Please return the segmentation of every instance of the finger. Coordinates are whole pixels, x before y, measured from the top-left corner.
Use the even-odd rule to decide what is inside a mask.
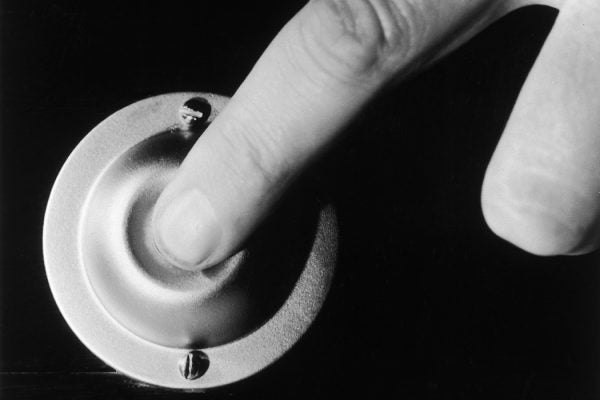
[[[500,8],[497,1],[485,0],[461,1],[408,0],[336,1],[311,1],[283,29],[270,45],[226,107],[197,142],[181,167],[176,178],[165,190],[158,201],[154,215],[155,237],[159,249],[182,268],[194,270],[214,265],[233,253],[262,219],[287,186],[310,161],[325,149],[366,102],[393,77],[405,76],[430,59],[433,51],[441,51],[450,40],[453,45],[465,40],[496,17]]]
[[[485,217],[492,230],[505,239],[530,252],[542,255],[583,253],[593,249],[599,244],[600,222],[600,43],[600,4],[595,0],[565,1],[555,25],[524,86],[486,173],[482,194],[482,204]]]

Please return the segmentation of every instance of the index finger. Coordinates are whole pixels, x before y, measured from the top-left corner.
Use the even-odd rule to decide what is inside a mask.
[[[377,92],[392,79],[402,78],[430,62],[439,53],[463,42],[510,9],[505,1],[483,0],[368,0],[363,1],[315,0],[307,4],[282,30],[266,50],[228,105],[199,139],[183,163],[175,179],[162,194],[156,206],[155,221],[157,244],[179,266],[186,269],[204,268],[216,264],[234,252],[262,219],[292,180],[339,135],[342,129]]]

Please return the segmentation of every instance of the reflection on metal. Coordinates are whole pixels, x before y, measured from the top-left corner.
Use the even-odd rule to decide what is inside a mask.
[[[199,135],[227,103],[225,97],[201,93],[177,93],[147,99],[120,110],[97,126],[75,149],[60,172],[49,199],[44,225],[44,254],[48,278],[55,299],[69,325],[86,346],[107,363],[128,376],[156,385],[191,390],[222,386],[255,374],[283,355],[309,327],[324,302],[333,275],[337,243],[336,215],[331,206],[321,203],[308,193],[301,193],[285,202],[279,210],[248,243],[245,249],[222,264],[203,271],[188,271],[172,266],[154,247],[149,228],[151,212],[158,197]]]

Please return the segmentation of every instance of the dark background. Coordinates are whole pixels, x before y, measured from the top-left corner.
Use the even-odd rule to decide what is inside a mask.
[[[600,397],[599,273],[596,256],[541,258],[531,256],[494,237],[485,225],[479,206],[479,192],[485,168],[520,88],[557,14],[551,8],[531,7],[509,15],[429,71],[387,93],[360,116],[347,138],[311,173],[327,186],[339,212],[341,239],[338,273],[330,296],[314,327],[290,353],[263,373],[240,384],[204,395],[173,392],[135,383],[116,374],[91,354],[74,336],[55,307],[45,277],[41,247],[42,218],[51,185],[67,155],[84,135],[111,113],[142,98],[168,92],[197,90],[231,95],[278,29],[300,8],[303,2],[200,2],[121,2],[127,4],[5,1],[0,4],[1,164],[0,397],[4,398],[214,398],[253,399],[273,397],[307,399],[329,398],[468,399],[594,399]]]

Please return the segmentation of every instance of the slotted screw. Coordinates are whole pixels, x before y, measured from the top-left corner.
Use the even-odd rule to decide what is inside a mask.
[[[186,356],[181,359],[179,363],[179,370],[181,374],[185,379],[189,380],[193,380],[197,379],[205,374],[209,366],[209,360],[207,355],[201,351],[197,350],[189,352]]]
[[[201,97],[195,97],[186,101],[179,109],[179,116],[182,123],[186,128],[193,128],[201,125],[207,121],[211,112],[211,105],[207,100]]]

